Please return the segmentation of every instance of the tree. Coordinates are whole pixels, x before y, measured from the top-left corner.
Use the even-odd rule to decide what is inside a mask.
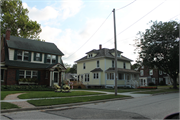
[[[140,64],[136,63],[135,62],[132,66],[131,64],[131,69],[134,70],[140,67]]]
[[[177,79],[179,72],[179,25],[176,21],[162,22],[156,22],[158,21],[152,22],[151,20],[150,24],[152,24],[150,28],[148,30],[147,28],[144,34],[144,32],[140,32],[137,34],[141,36],[138,38],[139,44],[137,41],[136,44],[137,48],[140,50],[139,53],[139,60],[137,61],[138,63],[142,62],[143,65],[148,66],[153,68],[155,66],[159,69],[165,72],[173,79],[172,84],[173,82],[173,88],[176,89],[177,87]]]
[[[39,37],[40,32],[42,31],[39,24],[35,21],[29,20],[28,13],[29,12],[28,9],[24,9],[22,5],[22,1],[18,0],[2,0],[1,3],[1,16],[0,20],[1,24],[1,35],[4,34],[5,34],[7,28],[11,28],[11,35],[12,35],[25,38],[40,40]]]

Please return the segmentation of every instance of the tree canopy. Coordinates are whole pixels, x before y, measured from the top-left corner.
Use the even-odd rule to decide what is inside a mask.
[[[39,37],[40,32],[42,31],[40,26],[41,25],[36,22],[38,21],[33,21],[29,19],[28,14],[28,9],[23,8],[22,3],[22,1],[18,0],[2,0],[1,3],[1,16],[0,20],[1,24],[1,35],[4,34],[5,34],[7,28],[11,28],[11,35],[12,35],[25,38],[40,40]]]
[[[137,39],[136,44],[136,46],[139,50],[139,59],[137,62],[142,64],[153,68],[155,66],[159,69],[167,73],[173,80],[173,88],[177,88],[177,79],[179,72],[179,25],[176,21],[162,22],[156,22],[158,21],[153,22],[151,21],[150,23],[151,25],[149,29],[145,29],[147,30],[144,32],[139,32],[138,35],[141,36]]]

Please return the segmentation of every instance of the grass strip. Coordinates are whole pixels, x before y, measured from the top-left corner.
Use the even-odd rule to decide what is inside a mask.
[[[178,90],[174,89],[162,89],[164,90],[151,91],[147,91],[143,92],[145,91],[141,92],[135,92],[132,94],[154,94],[159,93],[172,92],[176,92],[180,90],[176,89]]]
[[[17,108],[21,108],[16,105],[11,103],[5,102],[1,102],[1,109],[8,109]]]
[[[109,99],[118,98],[129,97],[131,96],[121,95],[116,95],[118,96],[112,95],[101,95],[99,96],[95,96],[81,97],[65,98],[55,99],[51,99],[35,100],[28,100],[27,102],[36,106],[44,106],[55,105],[66,104],[73,103],[84,102],[93,101],[100,100]]]
[[[10,94],[20,93],[29,92],[27,91],[1,91],[1,100],[3,100],[6,96]]]
[[[82,91],[72,91],[68,93],[57,92],[51,91],[33,91],[29,92],[26,94],[19,95],[18,98],[23,99],[37,98],[41,98],[56,97],[62,97],[77,96],[90,95],[105,94],[103,93],[94,92]]]

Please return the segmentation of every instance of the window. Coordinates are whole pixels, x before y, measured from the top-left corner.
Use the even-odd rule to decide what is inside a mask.
[[[29,52],[28,51],[24,51],[24,61],[28,61],[29,57]]]
[[[81,80],[83,80],[83,75],[81,75]]]
[[[97,62],[97,67],[99,67],[99,59]]]
[[[32,79],[33,78],[37,78],[38,74],[38,72],[37,71],[33,71]],[[46,77],[47,79],[48,72],[47,70],[46,73]]]
[[[47,63],[51,63],[51,55],[48,54],[47,57]]]
[[[126,80],[130,80],[130,74],[126,74]]]
[[[112,68],[116,67],[115,66],[113,59],[112,62]]]
[[[40,61],[40,53],[36,53],[35,59],[36,61]],[[34,54],[35,54],[35,53],[34,52]]]
[[[85,82],[89,82],[89,74],[85,74]]]
[[[52,63],[56,63],[56,55],[52,55]]]
[[[99,74],[97,73],[92,74],[94,75],[94,79],[98,79],[99,78]]]
[[[162,75],[162,71],[160,69],[159,71],[159,75]]]
[[[20,70],[19,73],[19,79],[24,78],[38,78],[38,71],[22,70]]]
[[[149,75],[153,75],[153,70],[151,70],[153,69],[149,70]]]
[[[25,74],[24,71],[19,71],[19,76],[20,80],[21,78],[25,78]]]
[[[1,69],[1,81],[4,81],[4,69]]]
[[[123,66],[123,68],[126,69],[126,65],[124,61]]]
[[[163,78],[159,78],[159,82],[163,81]]]
[[[118,80],[123,80],[124,78],[124,74],[120,73],[118,73]]]
[[[87,68],[85,67],[85,63],[83,63],[83,69]]]
[[[155,78],[152,78],[152,82],[155,83]]]
[[[22,60],[22,51],[21,50],[17,50],[17,60]]]
[[[144,66],[140,67],[143,69],[144,69]]]
[[[116,54],[118,55],[116,56],[121,57],[121,54],[119,53]]]
[[[114,80],[114,73],[107,73],[107,79],[110,80]]]
[[[31,71],[26,71],[26,78],[31,78]]]
[[[91,54],[89,54],[89,58],[90,58],[94,55]]]
[[[142,70],[140,70],[140,76],[143,76],[144,75],[144,71]]]

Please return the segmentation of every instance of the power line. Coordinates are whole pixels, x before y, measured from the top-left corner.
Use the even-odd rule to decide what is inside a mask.
[[[180,14],[177,14],[177,15],[167,20],[170,20],[180,15]]]
[[[108,16],[100,26],[92,35],[82,46],[69,56],[66,58],[64,59],[66,59],[73,55],[79,50],[92,38],[98,31],[106,21],[112,13],[112,11]]]
[[[134,0],[134,1],[130,3],[125,6],[118,9],[115,10],[117,11],[126,7],[135,2],[137,0]]]
[[[167,0],[164,1],[154,8],[149,12],[135,22],[122,31],[117,35],[119,35],[131,27],[142,19],[156,9],[166,1]],[[107,42],[113,39],[112,37],[111,39],[107,41]]]

